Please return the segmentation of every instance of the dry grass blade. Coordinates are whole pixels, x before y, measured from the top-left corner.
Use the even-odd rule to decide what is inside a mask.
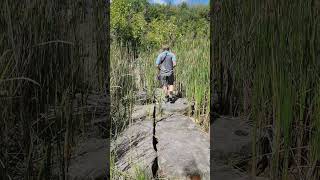
[[[37,47],[42,46],[53,44],[65,44],[74,46],[75,44],[72,42],[60,40],[52,40],[54,41],[50,41],[39,43],[33,46],[33,47]]]
[[[0,83],[7,82],[7,81],[11,81],[24,80],[32,83],[40,87],[40,84],[34,80],[31,79],[26,77],[18,77],[16,78],[12,78],[4,79],[0,80]]]

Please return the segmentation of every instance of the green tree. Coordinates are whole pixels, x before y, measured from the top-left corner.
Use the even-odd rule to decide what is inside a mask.
[[[185,2],[178,6],[162,5],[156,4],[156,5],[148,3],[147,0],[114,0],[111,6],[111,32],[113,36],[117,41],[127,45],[130,44],[130,48],[133,48],[134,52],[139,50],[152,48],[163,43],[168,43],[175,44],[173,43],[186,35],[195,38],[198,36],[203,37],[207,37],[208,33],[209,23],[208,19],[209,9],[207,6],[188,6]]]
[[[112,35],[118,42],[122,42],[123,44],[130,45],[133,49],[136,55],[141,42],[141,39],[145,33],[147,24],[145,20],[145,16],[146,10],[147,0],[114,0],[111,5],[111,31]]]
[[[151,22],[149,26],[149,30],[147,34],[146,33],[145,43],[150,47],[158,46],[163,43],[173,43],[179,36],[179,34],[177,32],[178,27],[177,26],[175,23],[176,22],[176,18],[177,17],[173,16],[169,19],[155,19]]]

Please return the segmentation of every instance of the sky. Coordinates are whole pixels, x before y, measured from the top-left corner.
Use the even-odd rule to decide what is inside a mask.
[[[186,2],[188,4],[192,5],[199,4],[209,4],[209,0],[149,0],[150,3],[166,4],[168,4],[170,2],[174,5],[181,4],[179,3]]]

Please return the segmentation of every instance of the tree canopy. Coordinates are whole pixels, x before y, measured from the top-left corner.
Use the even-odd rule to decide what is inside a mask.
[[[207,38],[209,26],[209,7],[200,5],[196,6],[189,6],[185,3],[175,6],[155,4],[151,4],[146,0],[114,0],[111,5],[111,27],[112,39],[125,44],[129,44],[141,49],[147,49],[160,46],[158,45],[165,43],[173,44],[178,40],[182,38],[186,38],[185,34],[194,38],[199,36]]]

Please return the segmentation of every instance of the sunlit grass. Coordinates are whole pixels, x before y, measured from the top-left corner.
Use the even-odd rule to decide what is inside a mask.
[[[110,78],[111,104],[111,129],[112,137],[116,136],[121,132],[129,125],[134,101],[134,94],[135,88],[133,70],[133,63],[132,54],[128,53],[126,48],[122,48],[118,45],[112,44],[111,49],[111,71],[110,75],[111,79]]]
[[[208,115],[210,106],[209,107],[210,101],[210,80],[209,73],[210,69],[209,48],[209,39],[197,38],[193,39],[192,37],[185,37],[180,40],[174,44],[174,46],[170,49],[176,54],[177,60],[177,66],[175,70],[176,83],[175,86],[177,90],[182,92],[184,97],[186,97],[190,102],[195,101],[195,112],[197,119],[201,115]],[[160,88],[160,84],[155,78],[157,71],[155,64],[155,60],[157,56],[160,52],[155,50],[150,53],[142,53],[141,57],[143,73],[144,71],[143,76],[146,81],[145,86],[148,92],[149,96],[152,96],[154,88]],[[209,125],[209,120],[208,117],[202,125],[207,129]]]

